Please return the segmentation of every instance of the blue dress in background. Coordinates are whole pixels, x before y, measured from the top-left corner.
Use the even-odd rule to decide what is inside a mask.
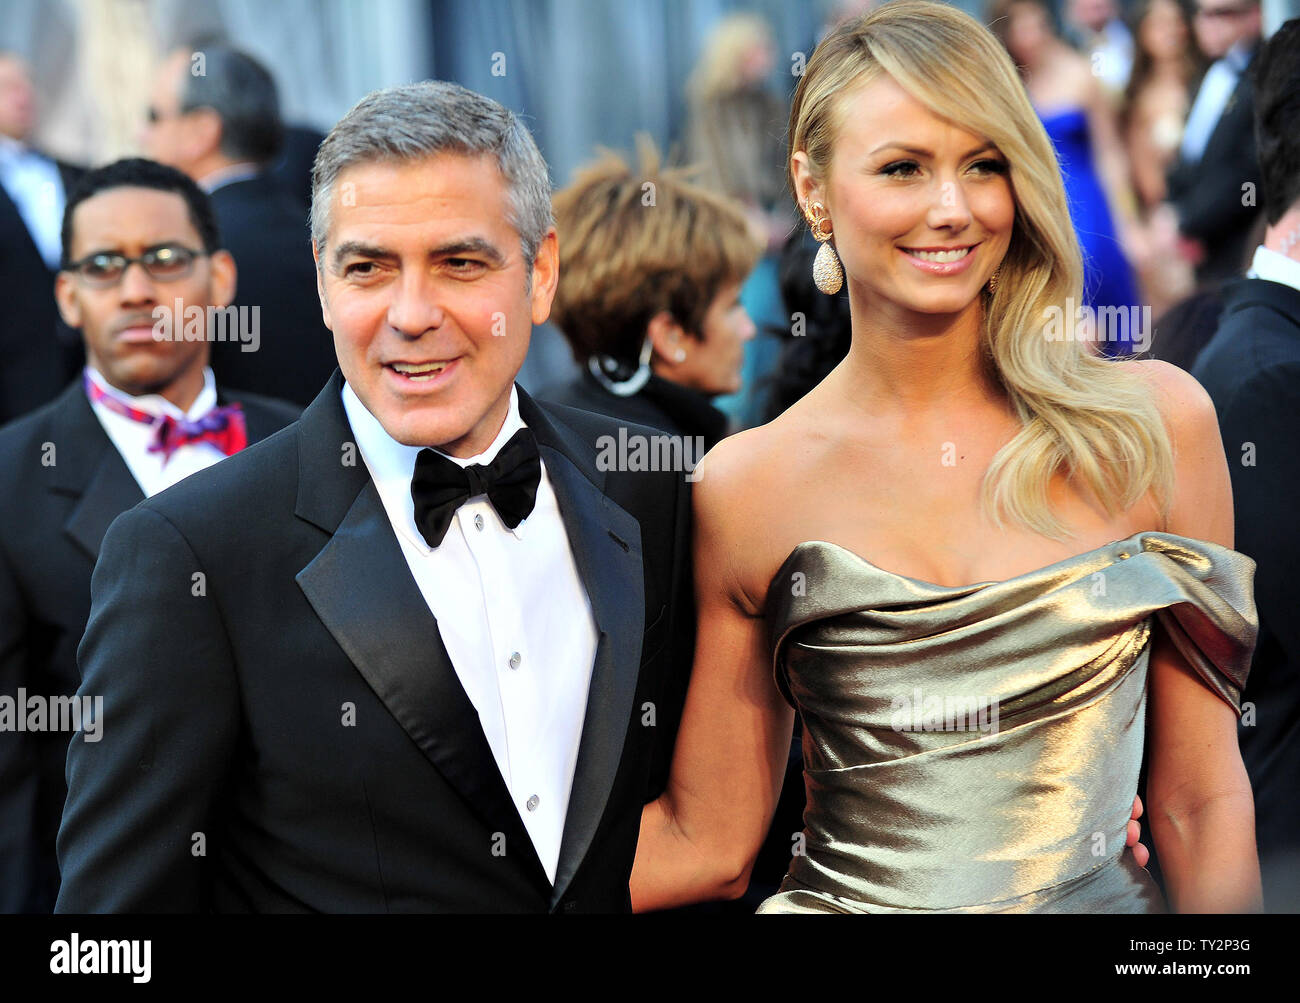
[[[1056,150],[1062,173],[1072,220],[1084,257],[1084,301],[1089,307],[1123,307],[1130,318],[1126,328],[1115,328],[1099,346],[1106,355],[1126,355],[1133,352],[1133,322],[1141,322],[1141,305],[1131,267],[1121,249],[1104,191],[1093,165],[1091,141],[1086,112],[1081,108],[1068,108],[1048,114],[1039,111],[1039,116]]]

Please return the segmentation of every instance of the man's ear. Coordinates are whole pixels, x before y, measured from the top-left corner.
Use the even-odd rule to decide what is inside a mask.
[[[237,287],[237,267],[232,255],[227,250],[216,250],[209,257],[211,276],[211,299],[212,305],[222,308],[231,304],[235,298]]]
[[[320,260],[318,244],[312,239],[312,253],[316,268],[316,282],[319,302],[321,307],[323,323],[329,330],[333,330],[326,294],[324,289],[322,264]]]
[[[542,324],[548,319],[552,303],[558,286],[559,276],[558,251],[558,239],[555,227],[550,227],[539,245],[532,267],[531,318],[534,325]]]
[[[198,108],[188,115],[189,122],[185,122],[189,157],[190,162],[196,162],[211,154],[219,152],[223,133],[223,123],[217,112],[208,108]]]
[[[54,286],[54,294],[61,317],[68,327],[75,329],[80,329],[82,325],[82,316],[79,303],[76,298],[73,277],[67,272],[61,271],[56,274]]]

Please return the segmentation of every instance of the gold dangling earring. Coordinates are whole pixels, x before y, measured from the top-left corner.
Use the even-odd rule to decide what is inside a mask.
[[[988,288],[991,295],[996,291],[998,277],[1000,270],[1000,264],[991,275],[988,281]]]
[[[821,244],[813,263],[813,276],[815,285],[824,294],[833,295],[839,292],[843,283],[843,271],[842,266],[832,246],[829,242],[830,234],[825,232],[826,217],[824,205],[819,202],[813,202],[808,212],[808,219],[813,238]]]

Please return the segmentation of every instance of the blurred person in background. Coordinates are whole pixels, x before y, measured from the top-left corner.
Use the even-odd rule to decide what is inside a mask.
[[[63,259],[53,294],[67,322],[84,337],[85,369],[55,400],[0,430],[0,476],[7,487],[0,501],[0,696],[14,701],[19,714],[28,715],[31,699],[71,698],[80,679],[75,655],[89,616],[91,576],[105,532],[115,517],[141,501],[287,425],[297,417],[296,409],[277,401],[241,394],[231,401],[208,367],[208,341],[189,339],[189,311],[199,307],[201,333],[211,336],[209,307],[226,307],[235,287],[235,265],[221,244],[209,201],[185,174],[149,161],[131,158],[94,170],[72,189],[62,226]],[[66,793],[64,771],[70,731],[0,728],[0,912],[52,912],[60,883],[54,845]],[[175,303],[183,302],[187,338],[169,337],[180,332]]]
[[[1300,630],[1297,623],[1295,569],[1300,566],[1300,534],[1295,527],[1294,502],[1300,489],[1294,446],[1300,438],[1300,18],[1287,21],[1262,48],[1253,71],[1254,117],[1261,174],[1262,209],[1269,225],[1245,278],[1224,285],[1221,324],[1192,370],[1214,400],[1232,475],[1236,547],[1256,561],[1255,596],[1260,622],[1260,635],[1243,699],[1253,705],[1253,721],[1242,720],[1239,735],[1243,758],[1254,788],[1257,832],[1266,907],[1271,911],[1300,911],[1300,666]]]
[[[773,93],[767,82],[778,57],[768,21],[755,14],[737,13],[722,19],[708,36],[687,84],[688,119],[686,148],[689,160],[702,166],[701,184],[741,203],[764,247],[764,254],[742,292],[743,303],[762,331],[789,323],[781,310],[775,256],[794,227],[795,219],[785,198],[783,186],[783,144],[787,102]],[[744,427],[761,421],[762,401],[754,391],[778,360],[779,344],[770,337],[759,337],[745,347],[744,389],[719,401],[719,406]]]
[[[141,142],[150,157],[185,171],[210,194],[225,241],[239,268],[239,289],[235,304],[260,308],[260,350],[247,352],[237,343],[214,343],[213,366],[224,381],[247,390],[276,395],[304,406],[315,398],[335,368],[333,341],[322,320],[307,229],[306,211],[298,195],[283,188],[267,170],[281,150],[284,133],[274,79],[255,59],[223,43],[176,50],[164,63],[155,80]]]
[[[1200,286],[1213,285],[1240,274],[1244,267],[1248,242],[1258,214],[1254,192],[1260,178],[1253,132],[1253,91],[1249,68],[1260,43],[1261,19],[1258,0],[1196,0],[1195,36],[1203,54],[1213,61],[1200,83],[1187,118],[1178,153],[1168,177],[1168,203],[1159,210],[1158,227],[1181,235],[1183,254],[1197,266],[1196,277]]]
[[[1069,0],[1066,6],[1067,35],[1089,61],[1093,72],[1109,96],[1117,101],[1127,86],[1134,63],[1134,36],[1121,17],[1114,0]]]
[[[1083,250],[1085,268],[1084,301],[1092,307],[1130,307],[1138,304],[1138,293],[1121,238],[1131,230],[1136,217],[1129,170],[1115,112],[1087,62],[1055,34],[1048,8],[1039,0],[993,0],[986,21],[1017,64],[1030,99],[1057,151],[1073,225]],[[1131,340],[1118,340],[1119,331],[1107,331],[1099,347],[1108,355],[1124,355],[1132,352]]]
[[[701,436],[707,450],[727,433],[727,416],[710,403],[711,399],[740,390],[745,344],[755,335],[755,326],[740,301],[740,290],[762,251],[740,205],[688,180],[689,169],[662,167],[653,145],[642,137],[636,168],[612,151],[578,171],[572,183],[553,197],[560,251],[560,278],[551,318],[568,341],[581,370],[571,383],[542,392],[542,399],[624,419],[681,436]]]
[[[766,85],[774,65],[775,49],[769,26],[759,15],[735,14],[722,20],[708,37],[687,85],[689,123],[687,142],[688,160],[701,165],[701,184],[740,202],[772,249],[779,248],[791,228],[793,218],[786,208],[783,185],[782,141],[786,106]]]
[[[5,292],[5,304],[0,313],[0,424],[25,413],[54,397],[78,365],[81,354],[80,340],[60,323],[51,292],[60,257],[60,228],[67,191],[81,174],[79,169],[52,159],[28,143],[36,120],[36,97],[26,63],[16,53],[0,52],[0,288]]]
[[[1172,233],[1151,233],[1152,214],[1167,197],[1166,175],[1176,156],[1190,104],[1193,84],[1202,70],[1199,51],[1193,44],[1190,13],[1180,0],[1145,0],[1134,15],[1137,52],[1123,107],[1123,129],[1142,226],[1135,228],[1134,256],[1145,298],[1157,316],[1192,292],[1195,283],[1192,267],[1183,257],[1170,252]]]

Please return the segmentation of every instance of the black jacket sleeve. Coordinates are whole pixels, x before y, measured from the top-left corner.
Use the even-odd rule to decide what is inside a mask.
[[[72,737],[67,760],[68,795],[56,845],[63,878],[55,912],[190,912],[207,910],[210,898],[207,859],[220,850],[216,806],[230,769],[239,727],[239,700],[229,642],[214,600],[207,592],[203,569],[185,538],[167,518],[144,505],[124,513],[109,527],[92,580],[92,609],[78,655],[82,678],[78,697],[103,698],[97,740],[80,730]]]

